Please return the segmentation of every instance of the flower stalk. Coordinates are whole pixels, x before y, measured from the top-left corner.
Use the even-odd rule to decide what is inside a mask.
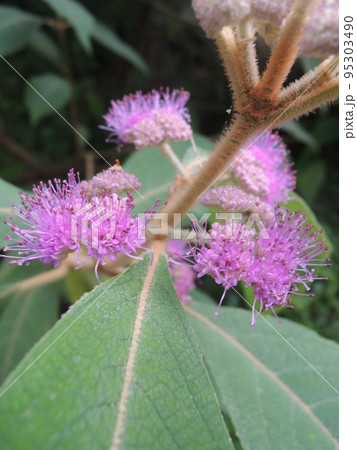
[[[188,175],[184,167],[181,162],[172,149],[172,148],[167,141],[163,141],[159,146],[161,152],[167,159],[174,168],[177,174],[182,176],[182,177],[187,179]]]
[[[217,145],[212,155],[192,179],[180,187],[170,195],[167,205],[162,210],[162,212],[168,213],[168,223],[171,227],[174,222],[174,213],[179,213],[184,214],[198,199],[206,189],[210,187],[225,170],[237,154],[237,149],[241,149],[247,140],[255,133],[258,128],[254,118],[249,117],[239,116],[232,124],[230,128]]]
[[[281,88],[292,66],[295,61],[299,51],[299,42],[302,36],[302,31],[310,13],[318,6],[319,1],[303,0],[296,0],[293,5],[291,10],[281,31],[279,40],[271,57],[260,82],[257,87],[257,92],[260,96],[265,95],[269,97],[274,97]]]
[[[223,61],[233,94],[234,104],[236,110],[240,110],[247,104],[250,91],[255,87],[259,80],[256,51],[254,44],[255,40],[254,34],[251,23],[247,22],[239,28],[241,29],[235,31],[230,27],[225,27],[217,38],[217,44],[221,57]]]
[[[302,96],[297,96],[295,100],[287,107],[283,107],[277,110],[277,117],[275,120],[274,127],[279,127],[283,124],[291,120],[296,119],[313,111],[324,104],[333,102],[338,98],[339,92],[339,77],[337,76],[329,81],[325,82],[316,89],[309,92]]]
[[[257,85],[260,80],[259,72],[257,62],[257,57],[255,45],[255,32],[252,23],[248,20],[244,20],[236,29],[236,35],[238,55],[240,55],[241,61],[241,66],[246,68],[245,72],[248,83],[249,90]]]
[[[331,73],[338,64],[338,57],[330,56],[323,61],[316,67],[298,80],[289,84],[287,87],[281,90],[278,96],[278,101],[280,105],[288,104],[292,101],[298,96],[305,94],[308,90],[310,91],[322,85],[325,81],[330,81],[331,77]]]

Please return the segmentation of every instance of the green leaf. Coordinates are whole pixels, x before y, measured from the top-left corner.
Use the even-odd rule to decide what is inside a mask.
[[[327,174],[327,169],[326,165],[323,160],[317,159],[309,162],[305,162],[303,165],[303,170],[298,171],[299,175],[297,178],[297,183],[298,189],[302,196],[311,204],[313,204],[325,182]]]
[[[71,270],[65,279],[64,294],[69,303],[73,303],[78,300],[81,296],[90,291],[98,284],[98,282],[95,276],[94,272],[90,272],[77,270]],[[101,273],[101,281],[104,281],[105,275]]]
[[[150,148],[135,151],[125,162],[123,166],[125,170],[137,176],[142,185],[140,191],[141,197],[138,193],[134,195],[136,207],[135,210],[136,213],[150,209],[158,198],[161,204],[165,201],[175,177],[175,172],[173,168],[157,147],[150,147]],[[172,142],[170,144],[177,155],[183,161],[185,165],[190,163],[195,158],[192,144],[188,141]],[[208,139],[201,135],[195,134],[195,140],[199,154],[204,157],[210,152],[213,147],[213,143]],[[192,167],[192,173],[196,168]]]
[[[61,68],[63,63],[60,50],[58,46],[48,34],[39,29],[37,30],[30,36],[29,43],[30,48],[37,53],[50,61],[57,66]]]
[[[141,188],[138,193],[134,193],[135,205],[135,213],[142,212],[151,208],[157,199],[161,199],[161,205],[165,200],[169,192],[170,187],[175,177],[175,172],[173,168],[167,161],[158,148],[152,147],[142,150],[137,150],[123,163],[123,168],[127,171],[136,175],[141,183]]]
[[[319,141],[315,139],[313,135],[308,132],[296,121],[292,121],[282,125],[280,128],[300,142],[308,146],[311,150],[315,152],[319,150],[321,145]]]
[[[90,39],[91,34],[94,29],[95,24],[95,20],[93,16],[82,4],[72,0],[43,0],[58,14],[71,24],[80,42],[86,51],[90,53],[92,49]]]
[[[3,304],[3,301],[7,295],[7,291],[12,288],[12,292],[16,290],[16,286],[23,281],[33,277],[49,270],[51,270],[52,266],[44,264],[38,260],[33,260],[28,266],[26,265],[19,266],[15,264],[9,264],[9,259],[4,259],[0,265],[0,311]]]
[[[125,59],[131,63],[145,74],[148,74],[149,70],[148,66],[141,56],[130,46],[121,40],[113,31],[100,21],[96,20],[95,25],[91,34],[92,38],[105,47],[110,50],[117,55]]]
[[[314,332],[300,325],[284,320],[282,325],[278,325],[275,318],[268,317],[258,320],[255,331],[251,329],[251,314],[239,308],[222,307],[219,316],[214,316],[215,306],[199,302],[186,309],[200,342],[206,362],[217,386],[225,409],[229,414],[243,448],[273,450],[282,448],[311,449],[333,449],[337,447],[338,429],[338,395],[333,388],[338,387],[338,347],[334,342],[321,338]],[[306,361],[310,363],[321,375],[315,372]],[[304,357],[305,362],[294,350]],[[272,327],[279,329],[277,334]]]
[[[149,448],[162,449],[181,448],[204,449],[232,448],[218,405],[195,338],[172,286],[165,256],[151,262],[151,255],[146,255],[143,261],[138,262],[125,273],[101,284],[77,302],[54,327],[27,355],[3,385],[0,404],[0,430],[3,448],[20,448],[33,449],[44,448],[95,449],[108,448],[119,431],[122,448]]]
[[[11,6],[0,6],[0,53],[2,56],[6,56],[19,50],[26,46],[33,33],[38,29],[43,22],[41,18]]]
[[[208,296],[206,293],[199,289],[194,289],[194,290],[190,292],[190,295],[193,299],[196,304],[196,302],[203,303],[207,303],[215,305],[216,304],[213,299],[213,298]]]
[[[318,59],[310,57],[302,56],[300,56],[300,59],[304,72],[307,72],[306,73],[313,69],[319,65],[321,61]]]
[[[29,86],[27,85],[25,89],[25,104],[30,116],[31,122],[35,125],[43,118],[51,114],[65,106],[70,99],[71,91],[68,81],[55,74],[50,73],[46,73],[29,78],[29,82],[41,95],[41,96]]]
[[[334,117],[332,116],[330,117],[323,117],[323,120],[317,120],[312,130],[312,134],[314,138],[319,142],[321,146],[326,146],[331,143],[335,142],[336,147],[335,151],[338,153],[339,126],[339,120],[338,116]]]
[[[19,192],[21,189],[1,179],[0,180],[0,217],[0,248],[5,247],[8,243],[8,241],[4,239],[4,235],[11,235],[10,228],[9,226],[4,224],[3,221],[7,219],[11,216],[11,204],[17,205],[21,203],[19,195]]]
[[[53,290],[49,287],[44,287],[24,292],[18,292],[11,296],[9,303],[1,317],[0,324],[0,384],[8,374],[23,357],[32,346],[47,331],[53,326],[58,317],[58,302],[53,294]]]

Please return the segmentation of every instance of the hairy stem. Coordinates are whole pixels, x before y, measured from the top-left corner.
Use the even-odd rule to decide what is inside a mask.
[[[250,90],[254,88],[258,83],[260,79],[258,67],[257,62],[257,57],[255,45],[255,32],[252,23],[247,20],[240,23],[236,30],[237,45],[237,49],[240,60],[240,64],[246,71],[244,75],[246,79],[247,86]]]
[[[174,219],[174,213],[178,213],[182,214],[186,213],[189,209],[207,189],[215,183],[223,174],[235,157],[239,157],[240,151],[248,139],[258,133],[261,128],[276,128],[288,121],[308,113],[327,102],[332,102],[338,98],[338,76],[330,81],[325,83],[317,89],[296,98],[288,107],[272,108],[270,112],[263,116],[261,111],[256,108],[260,100],[255,97],[242,113],[235,117],[229,129],[218,143],[215,150],[203,168],[187,183],[181,186],[169,197],[167,205],[161,211],[168,213],[168,225],[173,227]]]
[[[300,116],[308,114],[323,104],[332,102],[338,99],[339,91],[339,78],[338,76],[325,83],[317,89],[307,93],[299,97],[287,108],[281,108],[276,111],[276,119],[274,119],[274,127],[279,127],[284,123],[291,120],[299,118]]]
[[[289,84],[285,89],[281,90],[278,96],[278,101],[281,105],[286,103],[287,104],[294,100],[301,95],[311,88],[315,89],[325,82],[329,80],[331,76],[330,73],[333,68],[334,68],[338,61],[338,57],[332,56],[326,59],[313,70],[307,73],[301,78],[294,82]]]
[[[184,214],[198,199],[222,174],[245,143],[260,127],[252,118],[249,119],[245,116],[239,116],[232,124],[230,128],[217,145],[215,150],[210,158],[204,166],[190,181],[175,191],[162,211],[169,214],[168,222],[169,226],[173,226],[173,213],[179,213]]]
[[[257,87],[257,92],[264,93],[268,97],[274,97],[281,88],[292,66],[296,59],[299,49],[299,42],[302,36],[302,31],[308,17],[311,12],[318,4],[318,0],[295,0],[292,8],[281,31],[279,39],[260,82]]]
[[[218,36],[216,42],[220,53],[233,94],[233,101],[239,110],[244,101],[243,97],[244,89],[244,82],[241,78],[240,73],[238,73],[237,68],[239,64],[235,37],[231,27],[224,27],[220,34]]]
[[[234,96],[235,109],[239,110],[246,104],[248,100],[247,96],[258,83],[259,78],[255,45],[255,41],[254,31],[251,23],[247,21],[239,26],[235,33],[233,31],[231,27],[224,27],[217,39],[217,43],[230,83]]]

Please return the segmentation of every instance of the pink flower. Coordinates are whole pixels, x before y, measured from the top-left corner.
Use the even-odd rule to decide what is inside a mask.
[[[138,218],[132,216],[132,212],[135,206],[132,197],[128,192],[128,197],[124,198],[114,194],[107,196],[96,195],[82,210],[82,215],[77,222],[77,238],[80,243],[88,248],[87,254],[90,258],[94,256],[97,260],[95,271],[97,275],[98,263],[105,264],[105,256],[110,260],[115,260],[120,252],[132,258],[136,258],[135,255],[139,249],[144,249],[143,244],[146,242],[145,231],[146,224],[158,202],[142,217]]]
[[[230,25],[234,25],[249,15],[251,9],[249,0],[192,0],[192,6],[201,26],[204,30],[209,38],[215,38],[224,27]]]
[[[200,198],[200,202],[205,206],[211,208],[218,208],[224,211],[232,211],[243,212],[250,211],[260,199],[253,195],[246,192],[239,188],[228,185],[226,186],[220,186],[211,189],[205,193]]]
[[[319,237],[322,231],[311,233],[312,225],[306,223],[307,218],[300,211],[294,212],[287,210],[281,210],[277,205],[274,219],[266,228],[268,238],[260,233],[255,243],[255,249],[254,266],[250,276],[249,284],[253,284],[255,297],[253,308],[252,326],[254,327],[256,319],[255,310],[256,301],[261,305],[257,316],[264,310],[270,309],[274,312],[274,306],[290,306],[290,295],[300,295],[313,297],[313,294],[298,293],[298,285],[307,291],[311,290],[308,284],[318,279],[313,266],[327,265],[325,260],[317,257],[329,249]]]
[[[243,223],[237,224],[235,221],[230,223],[226,221],[223,225],[217,222],[213,223],[211,228],[208,233],[208,246],[207,248],[199,233],[204,230],[200,230],[196,227],[197,240],[201,247],[197,244],[191,248],[191,254],[193,255],[195,262],[193,266],[199,277],[209,274],[214,278],[217,284],[222,284],[225,290],[218,307],[216,314],[217,314],[223,300],[226,290],[237,285],[238,281],[250,279],[250,273],[253,262],[254,250],[254,230],[248,230]]]
[[[14,223],[4,222],[11,227],[11,231],[20,238],[17,239],[6,235],[6,239],[15,243],[7,247],[3,251],[17,251],[19,256],[10,256],[14,259],[9,263],[21,265],[33,259],[37,259],[46,264],[53,264],[56,268],[62,259],[66,257],[69,252],[79,249],[79,244],[73,237],[71,231],[71,223],[77,209],[79,209],[85,204],[86,200],[81,194],[79,188],[79,175],[75,176],[72,169],[68,175],[68,182],[55,179],[53,183],[49,180],[48,184],[42,183],[38,186],[33,187],[33,197],[27,194],[19,193],[23,205],[18,207],[13,206],[12,212],[16,217],[8,219]]]
[[[116,194],[107,195],[96,193],[91,200],[80,184],[79,174],[75,177],[73,170],[68,173],[68,182],[59,180],[49,181],[47,185],[43,183],[33,189],[34,194],[31,198],[28,194],[20,193],[22,207],[13,207],[13,212],[18,217],[9,219],[14,223],[4,222],[11,227],[11,231],[19,237],[18,239],[6,235],[6,239],[13,241],[13,245],[6,247],[4,251],[16,251],[19,256],[6,256],[13,259],[10,263],[24,264],[33,259],[37,259],[46,264],[53,264],[56,268],[68,253],[76,250],[78,254],[81,246],[86,248],[89,259],[93,257],[97,259],[95,271],[98,280],[97,270],[99,263],[104,264],[106,256],[109,260],[115,260],[119,253],[123,253],[132,258],[137,258],[136,253],[142,249],[146,240],[144,232],[146,224],[158,202],[139,219],[131,214],[135,206],[129,192],[126,198],[120,197]]]
[[[215,208],[221,211],[240,213],[242,214],[242,219],[247,218],[252,214],[257,214],[264,223],[269,222],[273,216],[273,208],[267,203],[261,201],[259,197],[253,195],[246,192],[239,188],[228,185],[224,186],[221,186],[211,189],[201,196],[200,201],[204,206],[211,208]]]
[[[107,125],[100,127],[111,132],[107,140],[112,140],[117,143],[119,147],[127,143],[134,143],[137,148],[143,148],[159,144],[167,140],[172,141],[187,140],[191,138],[192,134],[191,128],[189,124],[190,118],[188,111],[185,105],[189,98],[189,93],[183,90],[173,90],[171,94],[168,87],[166,90],[154,91],[144,95],[139,91],[132,95],[123,97],[123,100],[112,101],[112,106],[104,117]]]
[[[312,11],[303,30],[303,36],[300,42],[301,51],[304,55],[323,59],[331,55],[337,55],[339,46],[338,32],[339,28],[339,11],[338,0],[322,0],[317,8]],[[275,42],[279,35],[280,29],[295,0],[288,0],[284,2],[279,2],[275,1],[267,2],[264,0],[251,0],[252,14],[255,20],[258,32],[262,35],[269,44]]]
[[[289,191],[294,190],[296,182],[295,172],[291,170],[292,164],[288,163],[287,158],[288,153],[285,146],[277,133],[266,132],[258,137],[250,140],[235,161],[230,167],[229,170],[237,186],[248,193],[256,196],[265,202],[273,205],[278,202],[287,200]]]
[[[195,261],[193,268],[198,272],[199,277],[208,274],[214,278],[217,284],[221,284],[225,289],[216,312],[217,314],[228,289],[237,285],[238,281],[243,280],[247,286],[252,285],[254,290],[255,298],[252,310],[252,327],[254,327],[257,317],[262,311],[270,309],[274,312],[274,307],[281,306],[291,307],[290,295],[299,295],[313,297],[313,294],[299,293],[298,285],[307,291],[311,290],[309,284],[318,279],[313,267],[327,265],[329,260],[317,257],[326,252],[327,248],[324,243],[319,237],[322,231],[311,233],[312,225],[306,224],[306,217],[300,212],[292,212],[288,210],[282,210],[277,205],[274,217],[264,230],[254,237],[254,230],[250,229],[244,224],[238,224],[234,222],[222,224],[215,222],[209,232],[208,246],[206,247],[199,234],[200,230],[196,229],[197,237],[201,247],[197,245],[190,249]],[[261,305],[258,313],[254,310],[257,302]]]
[[[339,23],[339,7],[338,0],[322,0],[319,8],[313,12],[304,29],[303,36],[300,43],[302,53],[307,56],[318,58],[325,58],[331,55],[338,55],[339,51],[339,41],[338,37]]]
[[[117,159],[117,164],[114,166],[97,174],[89,181],[82,181],[80,186],[85,190],[89,197],[91,197],[95,194],[108,194],[115,193],[119,195],[123,193],[135,191],[139,190],[141,188],[141,184],[135,175],[129,173],[123,170]]]
[[[167,246],[167,251],[169,258],[169,268],[175,290],[180,301],[183,304],[193,300],[189,293],[191,291],[195,288],[195,282],[196,275],[191,265],[187,264],[185,261],[189,248],[187,244],[183,241],[179,240],[169,239]]]
[[[225,26],[233,26],[250,19],[259,33],[270,44],[274,43],[278,37],[282,26],[292,7],[294,0],[288,0],[284,2],[273,0],[193,0],[192,5],[201,26],[209,38],[216,38]],[[324,58],[330,55],[337,55],[339,38],[338,31],[338,0],[322,0],[317,8],[312,11],[303,30],[303,36],[300,43],[302,53],[307,56],[312,56],[318,58]]]

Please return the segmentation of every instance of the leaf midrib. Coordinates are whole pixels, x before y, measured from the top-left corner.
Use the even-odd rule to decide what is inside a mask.
[[[187,306],[185,306],[185,310],[191,315],[219,334],[236,348],[254,364],[257,368],[261,370],[281,389],[290,397],[292,401],[298,405],[317,425],[321,430],[330,440],[337,449],[339,447],[338,442],[327,428],[313,412],[310,407],[285,384],[277,376],[274,372],[273,372],[240,343],[232,336],[212,322],[206,317]]]
[[[127,413],[127,406],[131,393],[130,389],[134,377],[134,373],[137,353],[139,348],[139,344],[144,318],[146,307],[155,273],[158,265],[161,252],[163,249],[164,245],[163,241],[156,241],[153,245],[152,249],[153,253],[153,257],[152,264],[148,268],[140,294],[134,327],[128,356],[128,360],[125,368],[123,386],[118,406],[118,411],[112,438],[111,450],[118,450],[122,442],[121,438],[125,430],[125,421]]]

